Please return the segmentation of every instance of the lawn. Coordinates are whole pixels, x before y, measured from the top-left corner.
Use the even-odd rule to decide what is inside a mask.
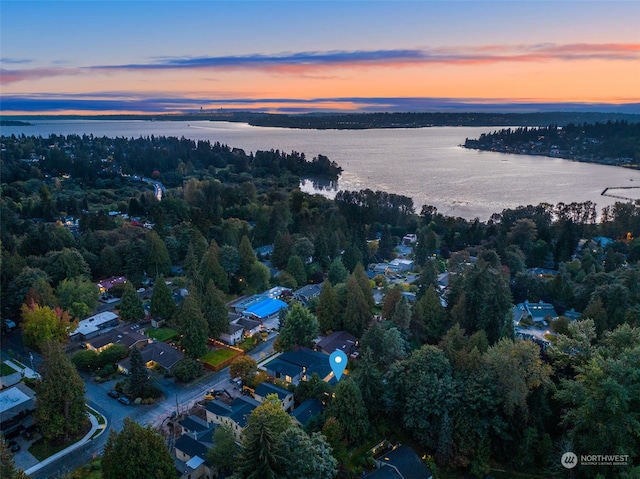
[[[228,349],[216,349],[208,352],[204,355],[199,358],[202,362],[215,367],[239,354],[238,352]]]
[[[4,362],[0,364],[0,376],[7,376],[14,373],[19,372]]]
[[[146,329],[146,334],[151,338],[157,341],[161,342],[165,342],[175,338],[178,336],[178,332],[176,330],[169,328],[164,328],[157,328],[159,329],[152,328]]]
[[[73,444],[83,438],[86,433],[91,429],[91,424],[89,420],[78,434],[71,436],[69,442],[63,443],[56,441],[49,441],[43,438],[33,443],[29,450],[30,453],[40,461],[41,461]]]

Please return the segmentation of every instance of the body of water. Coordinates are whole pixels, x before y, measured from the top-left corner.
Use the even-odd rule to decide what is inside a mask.
[[[467,138],[477,138],[480,134],[496,129],[492,127],[438,127],[417,129],[343,130],[306,130],[254,127],[246,124],[221,122],[59,120],[33,120],[33,126],[1,127],[2,135],[20,134],[42,136],[53,134],[90,134],[109,137],[172,136],[223,143],[247,151],[278,149],[287,152],[293,151],[304,152],[308,159],[322,153],[345,169],[339,181],[327,189],[318,190],[312,182],[305,182],[302,186],[305,191],[316,192],[331,196],[341,189],[355,190],[364,189],[381,190],[412,197],[418,213],[424,204],[436,206],[441,213],[471,219],[478,217],[483,220],[504,209],[528,204],[593,201],[600,208],[614,203],[617,199],[600,195],[604,189],[640,185],[640,172],[619,167],[575,162],[563,159],[468,150],[459,146]]]

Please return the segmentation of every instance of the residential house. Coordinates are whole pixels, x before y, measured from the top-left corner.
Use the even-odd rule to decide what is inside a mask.
[[[122,276],[116,277],[114,276],[98,282],[96,284],[101,294],[108,292],[111,288],[117,284],[122,284],[127,282],[126,277]]]
[[[220,340],[229,345],[234,345],[242,341],[244,328],[240,325],[233,323],[229,323],[228,331],[220,334]]]
[[[207,423],[212,424],[226,424],[230,426],[233,431],[237,441],[240,440],[242,430],[247,426],[247,417],[260,403],[252,398],[244,396],[239,396],[233,400],[230,405],[216,399],[207,402],[205,407]]]
[[[294,396],[293,392],[267,382],[263,382],[256,387],[254,394],[255,399],[261,403],[265,401],[266,397],[271,394],[276,394],[281,402],[283,409],[288,412],[292,410],[294,405]]]
[[[92,338],[100,334],[103,330],[117,326],[119,325],[118,317],[116,314],[110,311],[105,311],[84,319],[80,321],[77,328],[70,333],[70,338],[75,341],[80,341]]]
[[[358,338],[345,331],[335,331],[316,343],[316,350],[329,354],[333,353],[336,350],[341,350],[348,356],[356,353],[359,343]]]
[[[263,322],[273,318],[277,318],[280,311],[289,307],[286,303],[280,300],[268,298],[253,304],[242,312],[243,315],[257,321]]]
[[[15,432],[17,434],[22,428],[26,427],[26,423],[31,417],[31,413],[36,410],[35,401],[35,392],[23,383],[18,383],[1,391],[0,392],[0,429],[5,437],[9,436]]]
[[[182,352],[167,343],[159,342],[152,342],[145,346],[141,351],[142,358],[148,368],[153,368],[157,367],[166,371],[170,371],[184,356]],[[118,370],[124,374],[129,374],[131,365],[130,362],[130,356],[118,362]]]
[[[325,406],[318,400],[314,398],[310,398],[305,401],[296,408],[290,414],[292,417],[300,426],[305,427],[311,419],[318,416],[324,412]]]
[[[513,314],[513,319],[516,324],[522,319],[528,317],[536,324],[545,324],[545,321],[553,320],[557,319],[558,315],[555,310],[552,304],[541,301],[537,303],[531,303],[527,301],[521,303],[514,307]]]
[[[417,241],[417,235],[415,234],[408,234],[404,236],[402,240],[402,243],[406,245],[411,245],[416,243]]]
[[[407,446],[403,445],[399,445],[375,457],[375,461],[377,469],[363,477],[369,479],[432,479],[433,475],[414,450]]]
[[[396,258],[388,263],[387,268],[387,274],[397,274],[412,271],[414,265],[414,261],[412,260]]]
[[[322,289],[323,283],[313,284],[307,285],[293,292],[293,298],[301,303],[306,306],[312,298],[318,297],[320,294]]]
[[[199,441],[184,433],[175,443],[175,465],[180,479],[212,479],[214,471],[210,463],[206,460],[207,456],[208,447]]]
[[[83,343],[87,349],[95,351],[99,353],[111,346],[117,344],[121,344],[125,346],[129,349],[133,347],[143,348],[151,340],[139,331],[140,325],[122,325],[94,338],[88,340]]]
[[[194,415],[190,415],[181,421],[180,424],[182,428],[182,434],[188,435],[194,439],[199,440],[207,434],[207,433],[212,431],[213,429],[212,425],[208,423],[203,419],[199,417]]]
[[[297,385],[300,381],[310,379],[313,374],[317,374],[320,378],[326,382],[335,382],[335,378],[328,360],[326,354],[306,348],[299,348],[301,349],[284,352],[267,363],[263,366],[268,374],[292,384]]]
[[[253,336],[261,331],[262,327],[262,323],[258,321],[251,319],[247,317],[242,316],[236,320],[234,324],[241,326],[243,329],[243,333],[242,333],[244,337],[249,337]]]

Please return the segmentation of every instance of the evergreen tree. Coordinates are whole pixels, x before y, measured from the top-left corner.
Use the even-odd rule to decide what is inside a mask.
[[[128,382],[128,391],[133,398],[144,397],[145,391],[151,384],[150,374],[144,362],[140,351],[137,347],[133,347],[130,354],[130,368]]]
[[[385,319],[391,319],[393,312],[395,309],[397,304],[403,296],[400,287],[394,287],[386,294],[383,300],[382,309],[382,317]]]
[[[409,330],[411,318],[411,310],[407,298],[403,295],[398,302],[395,307],[392,313],[390,318],[393,324],[401,331],[405,332]]]
[[[463,328],[470,332],[484,330],[491,344],[495,343],[502,337],[512,336],[511,321],[510,317],[512,304],[508,279],[501,270],[499,259],[494,251],[489,250],[477,260],[475,264],[465,270],[462,282],[462,294],[458,299],[452,311],[453,318],[460,323]]]
[[[208,325],[208,337],[213,338],[219,338],[222,333],[227,333],[229,326],[229,319],[228,310],[226,306],[224,295],[215,285],[212,279],[207,284],[202,306],[202,312]]]
[[[201,309],[200,303],[195,293],[191,293],[185,299],[180,309],[179,315],[179,327],[182,334],[181,346],[185,349],[185,354],[190,357],[195,359],[207,353],[208,325]]]
[[[375,305],[373,294],[372,283],[365,271],[361,263],[358,263],[354,269],[352,274],[356,279],[370,310],[372,310]]]
[[[286,271],[294,277],[299,288],[307,284],[307,276],[304,264],[301,258],[297,255],[293,255],[288,258],[287,264]]]
[[[369,424],[367,414],[367,410],[360,391],[358,387],[354,381],[347,377],[342,379],[335,388],[334,392],[334,396],[326,412],[327,417],[334,417],[339,421],[343,428],[345,437],[349,443],[357,443],[366,436],[369,428]]]
[[[215,240],[212,240],[210,246],[203,256],[199,269],[202,283],[206,286],[210,280],[213,280],[217,288],[225,292],[229,292],[229,281],[226,273],[220,264],[219,259],[220,250]]]
[[[171,290],[164,280],[163,276],[157,276],[154,283],[153,291],[151,297],[150,313],[152,317],[165,319],[170,321],[173,317],[176,311],[176,305]]]
[[[146,267],[147,249],[145,242],[141,240],[132,240],[129,244],[128,248],[125,254],[124,267],[124,271],[126,276],[129,281],[135,284],[141,284],[144,279],[144,272]]]
[[[124,321],[133,322],[140,320],[144,317],[144,310],[142,302],[136,291],[132,282],[129,280],[126,284],[120,304],[119,315]]]
[[[383,377],[379,369],[379,365],[375,360],[371,349],[367,348],[363,350],[359,360],[359,366],[355,371],[353,375],[353,379],[361,392],[363,402],[366,404],[371,418],[381,418],[383,412],[380,399],[384,391]],[[389,365],[384,365],[385,369]]]
[[[411,331],[413,340],[421,344],[427,343],[432,344],[436,344],[441,338],[445,331],[446,323],[446,311],[443,307],[437,294],[434,287],[430,286],[414,307],[411,319]]]
[[[380,239],[378,243],[378,247],[377,256],[379,260],[386,260],[390,258],[393,252],[395,245],[392,238],[390,227],[387,224],[383,229]]]
[[[336,293],[330,281],[325,281],[321,290],[316,308],[316,314],[321,332],[336,331],[342,329],[341,320],[340,307]]]
[[[278,440],[280,435],[291,426],[291,420],[288,414],[284,411],[278,398],[274,395],[270,395],[265,402],[251,412],[247,419],[247,426],[242,433],[242,442],[243,448],[240,455],[239,466],[235,475],[240,479],[277,479],[279,467],[282,462],[282,458],[278,449]]]
[[[292,305],[286,318],[284,326],[281,326],[278,341],[278,346],[281,351],[288,351],[300,346],[305,347],[311,346],[312,341],[318,334],[318,322],[311,312],[297,302]]]
[[[208,451],[207,458],[220,472],[227,473],[232,472],[237,460],[239,449],[236,443],[234,431],[227,423],[219,425],[214,431],[213,436],[213,447]]]
[[[369,324],[372,318],[370,308],[356,278],[352,275],[347,282],[346,289],[347,297],[346,308],[344,314],[343,321],[344,329],[357,337],[360,337]]]
[[[353,271],[357,264],[361,264],[363,260],[361,252],[359,248],[352,243],[348,243],[346,246],[342,255],[342,261],[345,267],[349,272]]]
[[[328,277],[330,284],[334,285],[345,282],[349,275],[348,271],[340,258],[336,258],[331,262],[328,273]]]
[[[240,241],[240,245],[238,247],[238,252],[240,255],[240,268],[238,271],[238,275],[243,278],[246,278],[249,274],[253,265],[256,261],[256,255],[253,251],[253,246],[251,246],[251,242],[245,234]]]
[[[293,247],[294,245],[293,238],[287,233],[278,232],[275,239],[273,252],[271,258],[272,264],[279,269],[285,269],[289,258],[293,253]]]
[[[149,274],[162,275],[170,274],[171,263],[169,253],[165,243],[156,232],[152,230],[147,233],[146,238],[146,270]]]
[[[406,358],[406,348],[405,341],[399,330],[388,322],[382,324],[377,322],[373,322],[362,336],[361,347],[363,351],[370,350],[372,359],[380,370],[386,370],[393,362]]]
[[[78,433],[86,422],[85,386],[76,369],[58,342],[48,341],[43,346],[42,380],[36,389],[36,406],[35,419],[45,437],[50,440],[63,435],[66,441],[70,435]]]
[[[127,417],[121,431],[117,433],[112,429],[104,449],[102,461],[102,478],[107,479],[119,479],[126,478],[139,479],[152,477],[156,479],[172,479],[176,477],[175,465],[172,457],[164,443],[163,438],[149,426],[144,427]]]

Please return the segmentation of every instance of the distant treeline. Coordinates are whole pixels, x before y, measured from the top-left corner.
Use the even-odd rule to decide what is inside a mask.
[[[482,135],[477,139],[466,139],[464,146],[468,148],[511,153],[541,155],[571,159],[582,161],[637,167],[640,162],[640,123],[631,123],[622,120],[590,124],[577,124],[571,123],[561,127],[554,125],[542,128],[509,128]]]
[[[432,126],[537,126],[578,124],[614,121],[625,121],[629,123],[640,123],[640,115],[619,113],[577,112],[498,113],[460,112],[432,112],[412,113],[408,112],[386,113],[320,113],[298,114],[275,114],[248,112],[226,112],[222,111],[206,112],[201,113],[156,115],[114,115],[84,116],[41,116],[27,118],[54,119],[66,119],[81,118],[97,120],[129,120],[134,119],[160,121],[203,121],[201,120],[239,122],[256,126],[304,129],[362,129],[395,128],[420,128]]]
[[[292,176],[292,183],[296,185],[300,177],[337,180],[343,169],[324,155],[319,155],[310,160],[304,154],[294,151],[287,153],[278,150],[260,151],[247,154],[244,150],[230,147],[219,142],[196,141],[184,138],[156,136],[135,139],[96,137],[92,135],[52,135],[47,138],[22,136],[18,141],[7,141],[3,157],[3,182],[9,182],[25,178],[19,178],[19,168],[14,168],[20,160],[38,164],[44,170],[52,172],[54,176],[64,174],[84,180],[87,186],[93,186],[99,177],[110,178],[119,174],[135,174],[159,179],[168,187],[181,185],[185,176],[196,170],[205,170],[222,178],[247,175],[253,179]]]

